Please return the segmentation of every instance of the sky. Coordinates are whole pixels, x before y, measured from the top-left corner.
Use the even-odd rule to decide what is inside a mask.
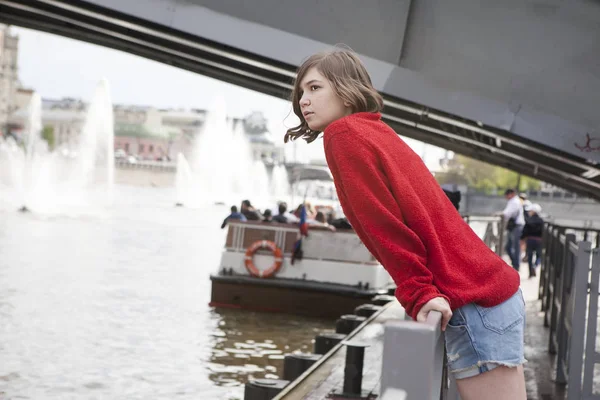
[[[283,136],[287,128],[295,125],[296,120],[289,102],[171,66],[116,50],[25,28],[13,27],[12,31],[19,36],[18,72],[20,81],[24,87],[35,90],[44,98],[60,99],[66,97],[78,98],[89,102],[96,86],[103,77],[109,81],[113,104],[153,106],[159,108],[208,109],[218,96],[225,99],[228,115],[242,117],[254,111],[261,111],[269,121],[269,128],[275,138],[280,137],[283,146]],[[301,140],[284,146],[289,160],[295,153],[299,161],[324,160],[323,146],[320,140],[308,145]],[[425,162],[431,168],[435,168],[445,151],[411,139],[405,139],[419,155],[425,154]]]

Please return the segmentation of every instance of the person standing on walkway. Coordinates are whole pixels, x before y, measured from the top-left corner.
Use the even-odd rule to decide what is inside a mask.
[[[523,206],[520,199],[516,194],[515,190],[511,189],[507,189],[505,192],[505,198],[508,200],[506,206],[502,213],[506,222],[506,229],[508,233],[506,245],[505,249],[511,261],[513,268],[517,271],[519,271],[521,259],[521,252],[520,241],[525,222]]]
[[[541,264],[542,246],[542,238],[544,226],[544,221],[540,216],[541,206],[536,203],[525,207],[525,209],[528,214],[527,221],[522,232],[521,239],[525,241],[526,245],[526,255],[529,268],[529,278],[532,278],[536,276],[536,268]],[[535,254],[535,264],[533,260]]]
[[[292,93],[293,110],[301,123],[287,131],[284,141],[301,138],[311,143],[323,133],[325,154],[345,216],[368,249],[387,270],[397,285],[396,296],[408,315],[418,322],[426,321],[430,311],[439,311],[442,315],[441,329],[445,332],[449,371],[455,376],[462,400],[526,400],[525,383],[522,365],[525,361],[523,336],[525,311],[518,273],[487,247],[463,219],[418,155],[382,119],[383,99],[373,86],[367,71],[356,54],[347,50],[335,50],[310,56],[299,68]]]

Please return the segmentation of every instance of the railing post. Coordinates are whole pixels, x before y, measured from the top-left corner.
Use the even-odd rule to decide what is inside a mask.
[[[382,368],[381,392],[385,393],[390,389],[405,389],[408,399],[431,400],[439,400],[441,391],[444,361],[444,350],[445,346],[444,339],[441,329],[441,312],[430,312],[427,322],[421,323],[405,320],[396,320],[387,322],[385,326],[383,359]]]
[[[572,291],[573,300],[571,303],[571,335],[569,343],[568,376],[568,382],[567,399],[572,400],[580,399],[582,391],[582,377],[584,349],[585,324],[587,309],[588,278],[591,259],[591,243],[587,242],[579,242],[573,280]],[[595,355],[595,346],[588,350]]]
[[[555,332],[557,349],[556,376],[556,382],[562,384],[567,383],[567,376],[565,373],[565,363],[568,352],[569,336],[572,336],[572,331],[573,327],[568,319],[568,311],[567,306],[573,303],[576,288],[574,279],[576,271],[579,255],[575,257],[571,257],[571,243],[575,242],[575,234],[568,234],[565,238],[565,242],[563,250],[562,264],[561,269],[560,284],[556,286],[555,291],[560,290],[555,297],[559,298],[559,306],[556,321],[556,328]],[[550,340],[553,345],[554,343],[552,336]],[[570,288],[568,284],[570,281]]]
[[[543,260],[546,266],[546,278],[543,303],[544,319],[544,326],[549,327],[549,315],[551,306],[553,285],[554,267],[553,268],[555,248],[554,247],[554,241],[555,229],[553,225],[549,225],[547,231],[546,229],[547,237],[546,244],[547,246],[544,251],[544,256]]]
[[[502,215],[498,223],[498,249],[496,250],[496,254],[501,257],[503,253],[504,249],[505,231],[505,219],[503,215]]]
[[[547,267],[548,259],[549,232],[550,226],[547,222],[544,226],[542,238],[542,251],[541,249],[542,256],[542,260],[540,270],[540,277],[538,293],[538,299],[541,300],[541,311],[545,311],[545,296],[547,289],[548,275],[548,265]]]
[[[561,241],[562,231],[557,229],[553,233],[553,240],[552,269],[550,278],[551,280],[551,289],[549,295],[549,300],[548,309],[546,315],[549,319],[548,323],[549,329],[549,354],[556,354],[556,347],[555,340],[557,328],[558,316],[558,308],[561,306],[559,301],[561,282],[561,272],[563,268],[566,243],[564,245]]]
[[[553,247],[554,251],[553,255],[552,286],[550,309],[549,310],[551,322],[550,326],[551,328],[551,333],[555,332],[557,313],[556,307],[557,301],[557,296],[560,296],[560,289],[562,273],[564,263],[565,251],[566,245],[560,240],[566,240],[565,228],[556,226],[555,230]]]
[[[591,255],[592,259],[592,265],[589,286],[590,295],[589,300],[587,316],[587,327],[585,351],[585,363],[583,373],[583,383],[582,396],[585,398],[593,396],[593,384],[595,365],[598,361],[596,355],[597,326],[598,314],[598,299],[600,292],[599,284],[600,274],[600,249],[596,248]]]

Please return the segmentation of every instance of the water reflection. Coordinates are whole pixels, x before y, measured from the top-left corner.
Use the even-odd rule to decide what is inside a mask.
[[[246,311],[227,309],[213,309],[212,316],[218,325],[211,332],[213,349],[207,366],[209,370],[209,379],[219,386],[236,386],[252,378],[262,378],[283,379],[283,360],[285,354],[297,352],[312,352],[314,337],[320,332],[334,329],[334,321],[327,319],[319,319],[303,317],[293,317],[281,314],[266,314]]]

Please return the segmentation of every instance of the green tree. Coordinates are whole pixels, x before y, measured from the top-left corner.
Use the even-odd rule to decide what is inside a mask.
[[[465,184],[482,192],[490,194],[509,188],[518,188],[519,191],[530,190],[540,190],[541,182],[533,178],[525,176],[521,176],[516,172],[461,155],[457,155],[449,162],[447,171],[441,174],[436,174],[439,184],[448,183]]]
[[[42,139],[43,139],[47,142],[49,150],[53,150],[55,146],[55,142],[54,127],[49,125],[44,127],[42,131]]]

